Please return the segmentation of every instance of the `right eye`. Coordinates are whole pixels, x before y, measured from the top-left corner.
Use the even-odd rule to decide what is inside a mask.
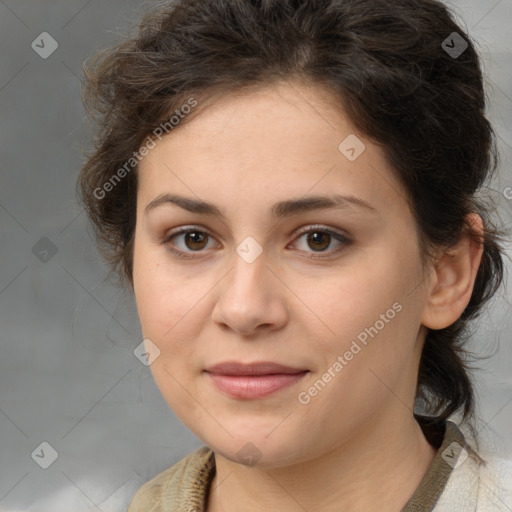
[[[172,253],[179,257],[188,258],[193,258],[196,256],[188,256],[187,253],[201,252],[206,246],[209,238],[211,238],[211,235],[201,229],[193,228],[195,227],[186,227],[180,228],[174,232],[167,235],[162,242]],[[176,239],[180,239],[181,236],[182,247],[176,248],[176,244],[172,241]]]

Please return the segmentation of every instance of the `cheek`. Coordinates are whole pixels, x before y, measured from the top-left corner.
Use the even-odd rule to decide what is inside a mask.
[[[162,257],[159,250],[149,247],[147,242],[142,238],[136,241],[134,251],[134,293],[142,329],[146,338],[153,336],[161,340],[185,313],[185,295],[182,283],[178,280],[179,276],[171,274]]]
[[[199,280],[191,281],[184,277],[184,273],[171,269],[162,256],[154,252],[141,250],[134,262],[134,290],[139,318],[144,338],[149,338],[160,349],[160,356],[152,363],[151,368],[157,380],[172,380],[164,368],[168,369],[172,374],[181,373],[191,358],[194,346],[190,341],[196,338],[201,327],[201,322],[195,321],[201,313],[201,298],[204,294],[205,286]]]
[[[333,279],[324,279],[324,286],[312,285],[297,292],[308,298],[308,305],[315,315],[308,312],[306,317],[311,329],[317,324],[319,352],[324,354],[324,363],[328,369],[336,362],[338,356],[344,357],[343,370],[336,373],[336,382],[361,381],[365,387],[376,383],[376,377],[369,370],[374,369],[375,373],[393,380],[393,374],[411,359],[419,325],[419,304],[415,295],[410,292],[420,277],[418,264],[413,253],[414,248],[403,248],[400,256],[397,248],[390,244],[387,250],[376,251],[367,258],[361,258],[346,271],[342,270]]]
[[[294,290],[299,297],[307,297],[308,308],[305,312],[303,319],[311,317],[308,323],[317,323],[319,328],[327,337],[346,341],[351,339],[380,319],[380,315],[386,313],[396,301],[401,301],[403,285],[400,281],[400,276],[396,268],[390,268],[381,257],[378,265],[363,261],[346,269],[341,269],[336,275],[313,282],[303,283],[303,287],[297,286]],[[393,315],[394,311],[389,314]]]
[[[197,313],[189,303],[190,296],[185,292],[181,283],[161,273],[162,265],[144,266],[141,258],[138,274],[135,280],[135,291],[138,313],[144,338],[149,338],[158,348],[160,352],[158,357],[149,366],[156,384],[167,403],[178,414],[183,414],[190,405],[187,394],[182,389],[192,389],[193,377],[190,370],[194,365],[194,344],[189,341],[194,338],[198,323],[190,321]],[[145,268],[141,273],[140,268]]]

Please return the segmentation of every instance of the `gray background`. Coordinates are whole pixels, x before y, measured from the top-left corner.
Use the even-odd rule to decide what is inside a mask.
[[[81,66],[84,59],[106,45],[128,34],[149,2],[133,0],[0,0],[0,130],[0,231],[0,509],[4,511],[124,511],[138,486],[203,444],[183,427],[158,393],[149,370],[132,353],[142,339],[133,297],[105,280],[106,268],[95,249],[85,217],[74,201],[75,182],[90,135],[81,102]],[[512,151],[512,0],[463,0],[450,3],[479,44],[488,77],[489,113],[497,130],[502,158],[502,174],[492,185],[498,215],[509,228],[512,223],[512,200],[506,200],[503,191],[512,185],[511,163]],[[482,371],[476,374],[480,416],[503,440],[502,454],[512,459],[512,409],[510,277],[507,283],[479,324],[472,347],[478,354],[499,353],[481,364]],[[56,51],[44,60],[30,45],[43,32],[47,32],[59,43]],[[50,461],[51,450],[40,443],[48,442],[59,456],[47,470],[38,464]]]

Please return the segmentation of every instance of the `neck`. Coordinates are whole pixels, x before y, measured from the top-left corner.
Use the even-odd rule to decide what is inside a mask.
[[[327,512],[343,510],[349,512],[374,509],[377,502],[381,512],[395,512],[402,509],[419,485],[435,455],[436,451],[427,441],[419,425],[407,409],[407,416],[388,415],[387,419],[369,423],[351,439],[316,458],[290,466],[274,468],[247,467],[233,462],[219,455],[215,454],[216,474],[211,485],[207,508],[208,512],[231,512],[279,510],[285,512],[304,510],[320,510]]]

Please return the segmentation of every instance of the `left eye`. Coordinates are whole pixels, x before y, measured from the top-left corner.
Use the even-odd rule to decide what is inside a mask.
[[[326,229],[314,228],[302,233],[297,239],[298,241],[305,236],[305,242],[309,248],[313,249],[316,252],[327,252],[325,251],[331,244],[334,238],[340,246],[349,245],[349,240],[342,235]],[[338,250],[336,249],[330,252],[335,252]]]

